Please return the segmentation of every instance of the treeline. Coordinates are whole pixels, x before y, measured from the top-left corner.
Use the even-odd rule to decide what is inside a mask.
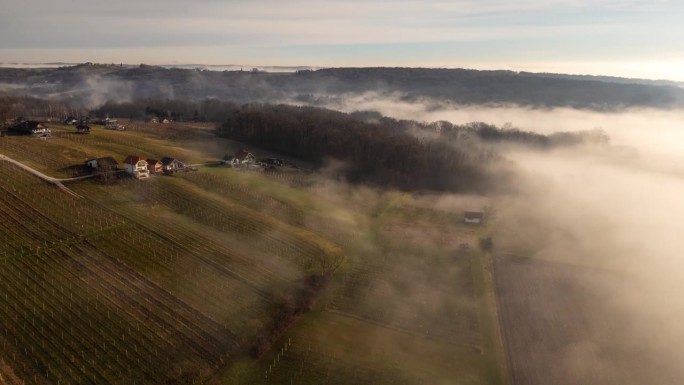
[[[127,67],[92,65],[50,69],[0,69],[0,84],[13,85],[4,92],[12,94],[54,95],[72,103],[79,103],[92,108],[105,100],[181,99],[193,101],[209,98],[236,101],[240,104],[249,103],[275,103],[285,100],[298,100],[311,103],[328,98],[372,92],[392,97],[400,94],[406,102],[430,100],[448,105],[498,105],[505,104],[542,107],[570,107],[600,110],[617,110],[628,107],[684,108],[684,90],[674,82],[654,82],[645,80],[551,74],[541,74],[507,71],[482,71],[463,69],[389,68],[334,68],[292,73],[279,73],[174,69],[150,66]]]
[[[347,180],[393,187],[406,190],[426,190],[472,192],[483,192],[496,182],[492,169],[501,159],[495,152],[480,146],[475,142],[469,147],[455,146],[448,142],[415,135],[415,122],[401,121],[385,118],[375,122],[368,122],[355,115],[319,108],[282,105],[247,105],[234,112],[219,129],[220,135],[323,165],[328,158],[344,161]]]
[[[219,135],[323,165],[328,158],[343,161],[344,176],[350,181],[381,185],[407,190],[425,190],[471,192],[484,192],[501,185],[506,175],[504,159],[497,152],[500,144],[523,146],[542,150],[584,143],[607,143],[608,137],[602,132],[559,133],[548,136],[520,130],[509,125],[501,128],[485,123],[473,123],[457,125],[444,121],[425,123],[384,117],[376,112],[363,112],[345,113],[321,108],[284,105],[251,105],[235,109],[218,130]]]
[[[0,96],[0,124],[17,117],[44,119],[51,119],[59,122],[69,116],[78,116],[87,115],[101,118],[112,117],[136,120],[147,120],[153,117],[160,118],[168,118],[175,121],[220,122],[225,120],[234,111],[238,109],[238,105],[228,101],[221,101],[217,99],[206,99],[199,101],[160,99],[141,99],[128,102],[119,102],[109,101],[91,111],[77,103],[38,98],[29,96]]]
[[[507,124],[501,127],[481,122],[475,122],[462,125],[456,125],[443,121],[420,125],[423,130],[434,131],[438,132],[441,139],[456,143],[471,140],[475,138],[482,143],[516,145],[540,149],[547,149],[584,144],[605,144],[609,143],[609,138],[601,129],[573,132],[557,132],[549,135],[545,135],[519,129]]]
[[[176,100],[164,99],[147,99],[135,100],[130,102],[119,102],[109,101],[92,111],[93,116],[103,117],[107,116],[137,120],[146,120],[154,117],[159,118],[168,118],[175,121],[218,122],[224,121],[234,111],[239,107],[233,102],[210,98],[199,101]]]
[[[541,107],[568,107],[597,110],[613,110],[629,107],[648,107],[665,108],[680,107],[684,105],[684,91],[673,82],[666,83],[604,77],[587,77],[557,74],[542,74],[508,71],[483,71],[463,69],[381,68],[334,68],[298,73],[301,82],[325,85],[328,95],[343,91],[354,93],[381,90],[385,92],[404,94],[406,100],[420,101],[427,98],[465,105],[510,104]]]
[[[87,111],[63,102],[43,99],[27,96],[0,96],[0,126],[7,123],[11,119],[19,117],[30,118],[52,118],[59,119],[68,116],[79,116]]]

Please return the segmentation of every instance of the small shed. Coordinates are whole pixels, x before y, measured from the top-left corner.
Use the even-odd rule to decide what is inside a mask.
[[[147,161],[139,156],[130,155],[125,159],[124,164],[125,170],[130,174],[139,179],[149,177],[149,171],[147,165]]]
[[[476,211],[466,211],[464,214],[464,222],[470,224],[480,224],[484,223],[484,213],[480,211],[474,212]]]
[[[102,157],[100,158],[90,159],[85,162],[90,168],[95,169],[116,169],[119,163],[112,157]]]
[[[154,159],[150,159],[152,158],[146,160],[148,165],[148,171],[152,174],[158,174],[162,173],[162,169],[163,170],[161,161]]]

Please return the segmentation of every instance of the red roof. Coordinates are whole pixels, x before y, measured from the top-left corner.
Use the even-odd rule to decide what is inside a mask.
[[[140,161],[143,160],[140,156],[136,156],[130,155],[125,159],[124,164],[128,164],[135,165]]]

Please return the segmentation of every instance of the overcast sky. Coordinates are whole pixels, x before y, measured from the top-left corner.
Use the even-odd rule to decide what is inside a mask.
[[[455,67],[597,74],[684,80],[684,0],[422,0],[76,0],[4,0],[0,17],[0,62],[99,62],[163,64],[203,63],[212,64],[339,66],[400,66]]]

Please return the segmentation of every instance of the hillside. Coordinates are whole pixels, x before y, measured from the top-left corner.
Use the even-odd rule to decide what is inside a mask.
[[[510,104],[540,107],[555,107],[562,106],[591,109],[615,109],[627,107],[671,108],[684,106],[684,90],[675,83],[616,78],[548,74],[520,73],[509,71],[483,71],[459,69],[383,68],[339,68],[299,71],[295,73],[279,73],[228,71],[223,72],[194,69],[169,68],[141,65],[137,67],[101,65],[79,65],[69,67],[34,69],[0,68],[0,91],[5,93],[55,98],[94,108],[109,100],[119,102],[145,98],[194,100],[213,98],[241,103],[295,101],[302,103],[325,106],[334,98],[345,95],[371,92],[407,100],[470,105],[478,104]]]
[[[487,228],[464,226],[463,211],[487,205],[483,198],[464,197],[438,210],[424,203],[431,198],[346,185],[309,174],[277,172],[268,175],[215,166],[215,161],[243,145],[214,137],[209,124],[169,125],[131,124],[125,133],[94,127],[89,135],[73,134],[73,127],[52,125],[53,138],[0,137],[0,152],[52,176],[63,177],[88,158],[112,155],[120,164],[128,154],[159,158],[168,154],[199,165],[199,172],[137,180],[120,177],[112,185],[89,179],[67,183],[69,188],[82,197],[70,195],[7,162],[0,162],[0,277],[0,384],[194,384],[198,383],[343,384],[414,384],[446,382],[461,378],[475,384],[503,383],[501,360],[485,257],[475,246]]]

